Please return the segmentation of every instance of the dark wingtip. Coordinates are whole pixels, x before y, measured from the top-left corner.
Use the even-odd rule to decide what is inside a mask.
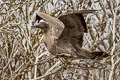
[[[94,13],[99,10],[80,10],[79,13]]]
[[[43,19],[39,16],[38,15],[37,13],[36,15],[36,19],[34,20],[39,22],[39,21]]]

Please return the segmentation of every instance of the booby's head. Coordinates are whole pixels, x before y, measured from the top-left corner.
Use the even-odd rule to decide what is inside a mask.
[[[61,34],[65,26],[64,25],[59,19],[51,16],[47,14],[42,12],[38,12],[36,15],[36,20],[34,21],[38,21],[39,24],[31,27],[36,28],[41,28],[44,33],[47,34],[44,36],[48,37],[48,36],[54,39],[55,37],[57,40],[57,37],[58,39]],[[41,20],[44,20],[44,22],[41,22]]]
[[[58,19],[47,14],[42,12],[38,12],[36,16],[36,20],[34,21],[38,21],[38,25],[35,25],[31,27],[34,28],[40,28],[41,29],[43,34],[44,34],[43,40],[45,43],[49,51],[51,49],[56,42],[59,37],[61,34],[64,28],[64,24]],[[41,20],[44,20],[44,22],[41,22]]]

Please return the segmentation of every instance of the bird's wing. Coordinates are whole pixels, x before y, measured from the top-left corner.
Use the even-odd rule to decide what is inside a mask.
[[[99,10],[81,10],[79,11],[72,11],[68,12],[70,11],[66,12],[68,13],[62,14],[59,16],[58,17],[62,22],[63,18],[62,20],[63,16],[64,18],[68,16],[73,15],[77,16],[79,19],[80,21],[81,19],[81,24],[82,24],[84,28],[84,32],[87,32],[87,28],[85,20],[83,16],[83,14],[94,13]],[[74,17],[73,16],[73,18],[74,18]]]
[[[82,14],[80,13],[81,14],[77,14],[71,13],[73,14],[64,15],[57,18],[62,21],[64,23],[65,27],[65,28],[60,36],[59,40],[60,39],[64,39],[69,41],[74,47],[77,46],[82,47],[83,39],[83,35],[86,30],[87,32],[87,28],[83,28],[86,27],[86,24]]]
[[[70,39],[69,40],[73,45],[73,46],[77,47],[75,46],[82,47],[83,40],[83,36],[84,32],[87,32],[87,28],[85,20],[83,16],[83,13],[92,13],[96,11],[97,10],[83,10],[79,11],[69,12],[62,15],[58,16],[58,19],[64,23],[65,27],[65,28],[60,37],[60,39],[68,39],[66,40]]]
[[[98,11],[99,10],[83,10],[77,11],[73,10],[75,11],[69,11],[65,13],[58,16],[58,17],[71,14],[85,14],[94,13]]]
[[[48,22],[48,23],[50,27],[51,28],[52,28],[55,34],[56,39],[60,36],[64,28],[64,24],[58,19],[47,14],[42,12],[38,12],[36,17],[36,21],[37,19],[39,22],[39,18],[41,20],[42,19]]]

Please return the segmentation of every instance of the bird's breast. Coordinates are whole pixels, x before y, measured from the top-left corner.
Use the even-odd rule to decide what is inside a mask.
[[[43,39],[45,43],[47,48],[48,48],[49,51],[55,43],[55,37],[50,35],[46,35],[46,37],[45,35]]]

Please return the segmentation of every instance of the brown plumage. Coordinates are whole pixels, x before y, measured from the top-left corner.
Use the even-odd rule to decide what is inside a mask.
[[[51,53],[52,54],[55,56],[70,58],[75,59],[92,59],[97,58],[101,56],[103,57],[101,58],[106,57],[109,55],[102,52],[93,52],[82,48],[83,38],[84,31],[85,32],[87,32],[87,28],[86,23],[82,14],[85,13],[92,13],[96,11],[94,10],[83,10],[79,11],[71,12],[58,16],[58,18],[53,17],[47,14],[40,12],[37,14],[36,19],[36,20],[40,21],[42,19],[46,21],[44,22],[40,22],[40,24],[33,26],[32,27],[36,28],[40,28],[44,30],[44,35],[45,35],[43,39],[48,49]]]

